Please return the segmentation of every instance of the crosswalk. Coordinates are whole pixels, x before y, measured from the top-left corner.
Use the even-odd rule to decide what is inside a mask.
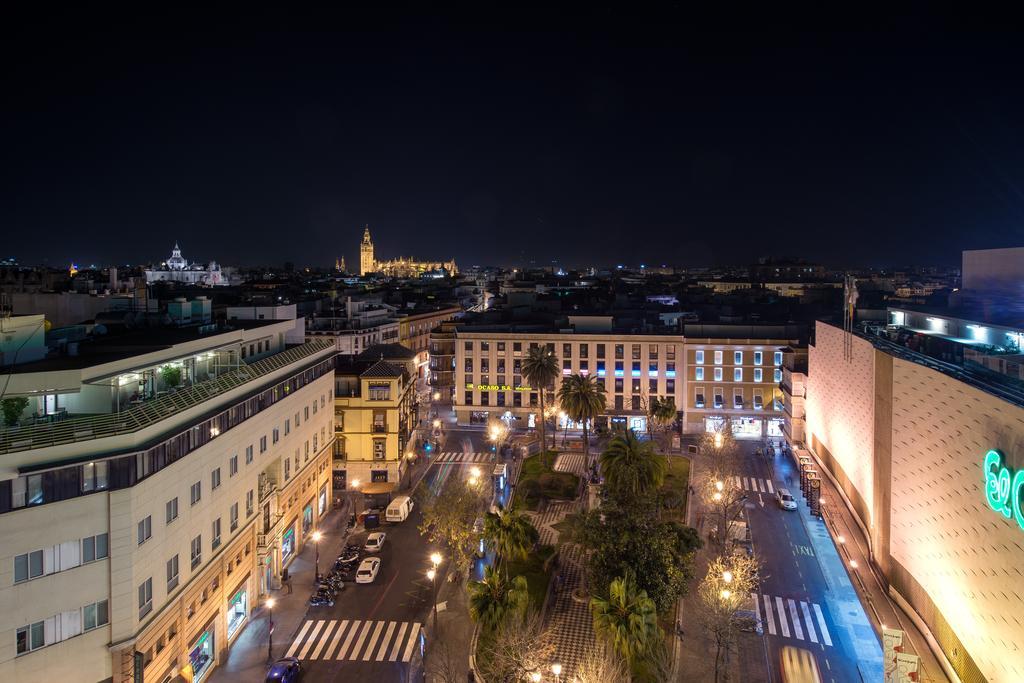
[[[831,647],[833,643],[820,605],[792,599],[753,593],[751,595],[758,617],[762,621],[770,635],[775,635],[818,643]]]
[[[553,467],[554,471],[565,472],[570,472],[579,476],[583,475],[586,469],[586,458],[584,454],[580,453],[560,453],[557,457]]]
[[[302,660],[333,660],[391,662],[409,662],[416,647],[422,625],[416,622],[378,621],[344,620],[306,620],[285,655],[289,657],[295,656]]]
[[[494,454],[489,452],[478,452],[470,453],[445,451],[438,453],[434,456],[433,461],[437,463],[486,463],[494,461]]]
[[[775,490],[771,479],[766,479],[751,477],[734,476],[736,486],[744,490],[763,493],[774,494]]]

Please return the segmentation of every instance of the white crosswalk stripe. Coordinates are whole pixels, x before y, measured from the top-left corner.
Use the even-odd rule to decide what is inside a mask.
[[[438,453],[434,457],[434,462],[442,464],[467,464],[491,462],[494,455],[493,453],[485,452],[463,453],[465,452],[450,452],[447,451]]]
[[[775,490],[772,481],[767,479],[752,477],[739,477],[735,477],[736,486],[744,490],[756,493],[761,493],[774,494]]]
[[[565,472],[570,472],[581,476],[586,471],[586,459],[583,453],[561,453],[557,457],[553,467],[554,471]]]
[[[288,650],[286,656],[296,656],[303,660],[331,659],[353,661],[397,661],[408,662],[413,654],[421,625],[415,622],[343,620],[307,620],[302,626]]]
[[[770,635],[801,640],[809,640],[814,643],[821,643],[829,647],[833,646],[821,607],[818,603],[814,603],[776,596],[752,594],[755,610],[760,620],[762,601],[764,610],[762,622]]]

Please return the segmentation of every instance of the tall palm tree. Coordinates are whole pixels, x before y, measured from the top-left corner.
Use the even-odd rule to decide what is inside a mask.
[[[469,583],[469,608],[471,617],[488,630],[495,630],[508,618],[513,615],[523,617],[529,600],[527,581],[524,576],[518,576],[510,581],[491,566],[486,566],[483,581],[474,581]]]
[[[646,591],[639,589],[632,574],[622,577],[617,578],[610,583],[608,599],[595,596],[591,598],[590,606],[595,634],[610,645],[632,668],[653,650],[662,637],[660,628],[657,623],[657,612],[655,604],[647,595]]]
[[[668,466],[664,456],[656,453],[651,442],[639,440],[633,430],[628,430],[625,434],[614,436],[600,457],[601,471],[605,478],[610,489],[615,492],[628,494],[634,497],[641,497],[653,492],[663,484]]]
[[[530,346],[521,366],[522,373],[531,386],[538,389],[540,396],[540,423],[541,451],[546,450],[547,446],[545,439],[546,431],[545,400],[546,391],[559,375],[558,361],[553,352],[544,345]]]
[[[509,510],[499,505],[497,512],[489,512],[485,514],[483,534],[488,543],[502,559],[505,567],[505,575],[508,579],[508,562],[513,559],[526,559],[530,551],[539,538],[539,533],[530,520],[524,514]]]
[[[593,377],[576,374],[564,379],[559,389],[558,395],[559,403],[571,421],[583,423],[585,461],[589,466],[589,423],[603,413],[606,409],[606,396],[604,386],[600,384]]]
[[[653,440],[653,429],[656,425],[659,429],[669,426],[677,418],[677,413],[674,398],[667,396],[663,398],[653,397],[649,400],[648,409],[648,437]]]

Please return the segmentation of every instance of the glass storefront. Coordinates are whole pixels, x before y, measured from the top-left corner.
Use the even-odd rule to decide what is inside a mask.
[[[715,433],[724,430],[725,424],[725,418],[721,416],[705,417],[705,431],[708,433]]]
[[[282,536],[281,546],[282,566],[284,566],[294,553],[295,549],[295,532],[294,523],[289,526]]]
[[[783,437],[783,418],[769,418],[767,421],[767,437]]]
[[[646,432],[646,417],[630,417],[629,422],[629,428],[638,435]]]
[[[318,500],[318,515],[323,516],[327,508],[327,486],[325,483],[321,488],[319,493]]]
[[[214,645],[214,637],[213,628],[209,626],[199,637],[189,649],[189,665],[192,670],[192,679],[193,683],[199,683],[209,671],[213,663]]]
[[[486,424],[489,418],[489,411],[472,411],[470,414],[470,424]]]
[[[227,609],[227,634],[229,641],[244,622],[247,616],[248,608],[247,592],[244,583],[235,594],[229,599]]]
[[[760,438],[762,435],[762,419],[749,417],[734,417],[731,421],[732,430],[735,438]]]
[[[308,503],[303,509],[302,526],[302,535],[306,537],[311,530],[313,522],[313,512],[312,503]]]

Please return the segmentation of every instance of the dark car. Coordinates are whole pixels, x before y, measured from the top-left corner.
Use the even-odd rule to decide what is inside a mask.
[[[300,680],[302,675],[302,671],[300,661],[294,657],[287,657],[278,660],[270,669],[265,679],[266,683],[294,683]]]

